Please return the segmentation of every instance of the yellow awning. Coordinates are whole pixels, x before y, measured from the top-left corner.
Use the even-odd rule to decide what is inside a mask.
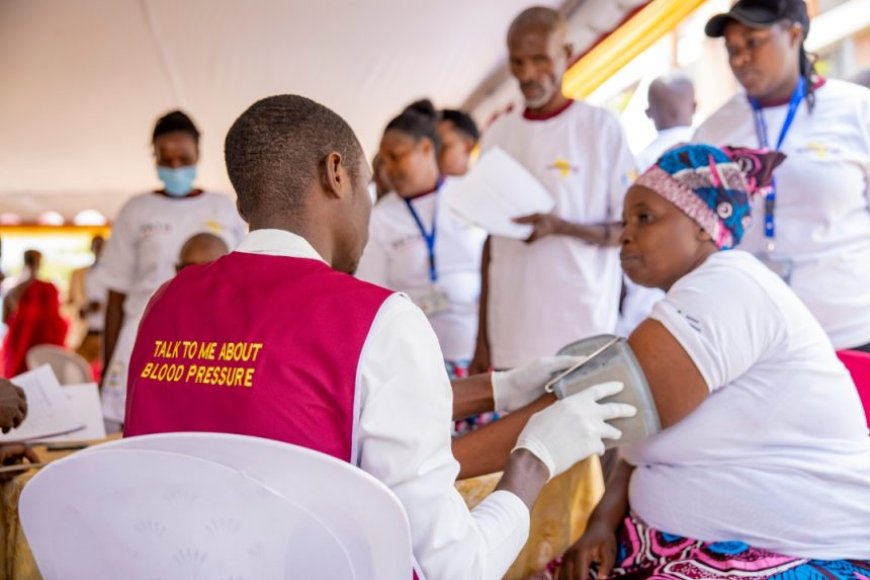
[[[574,100],[586,97],[629,62],[671,31],[686,17],[707,0],[653,0],[622,25],[605,38],[572,66],[563,77],[563,93]]]

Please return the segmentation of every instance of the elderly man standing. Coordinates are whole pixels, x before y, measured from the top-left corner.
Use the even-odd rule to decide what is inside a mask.
[[[518,216],[515,222],[529,224],[535,229],[527,241],[491,236],[485,248],[482,269],[483,279],[477,347],[471,371],[516,367],[538,356],[551,355],[567,343],[586,336],[615,331],[621,278],[617,249],[623,196],[635,172],[635,165],[618,119],[607,111],[565,97],[561,91],[562,78],[571,60],[572,48],[566,41],[566,23],[559,13],[548,8],[536,7],[525,10],[513,22],[507,34],[511,73],[520,85],[526,108],[503,116],[484,135],[481,146],[483,152],[497,145],[520,162],[542,183],[556,202],[553,213]]]
[[[251,231],[237,250],[207,265],[187,267],[154,295],[142,320],[131,363],[125,435],[175,431],[205,431],[249,434],[304,446],[355,464],[380,480],[396,494],[408,513],[415,557],[420,570],[428,578],[501,578],[527,539],[530,507],[547,480],[593,452],[603,452],[602,437],[620,437],[606,419],[633,414],[633,407],[595,402],[619,390],[610,383],[562,400],[532,415],[519,437],[498,489],[470,513],[453,485],[459,466],[451,452],[451,419],[455,407],[437,339],[424,314],[405,296],[352,278],[367,239],[371,201],[367,188],[371,174],[353,130],[334,112],[301,96],[283,95],[257,101],[232,126],[226,140],[227,169],[239,198],[237,204]],[[536,381],[492,380],[487,376],[465,379],[489,406],[511,399],[513,408],[535,398],[548,374]]]

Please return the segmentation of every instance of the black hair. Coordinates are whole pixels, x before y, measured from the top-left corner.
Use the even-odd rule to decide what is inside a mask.
[[[437,115],[433,116],[428,116],[408,107],[402,113],[390,121],[383,132],[394,131],[402,133],[412,138],[417,142],[423,139],[429,139],[433,144],[436,157],[440,154],[442,143],[436,127],[438,118]]]
[[[810,27],[810,20],[806,4],[803,0],[780,0],[780,14],[783,14],[783,20],[790,23],[796,23],[801,25],[803,34],[799,49],[799,75],[805,79],[806,89],[805,97],[809,112],[813,111],[815,104],[815,90],[814,85],[817,74],[815,67],[815,56],[807,52],[804,43],[809,33]]]
[[[26,267],[30,268],[34,268],[39,260],[42,257],[42,253],[37,250],[33,249],[27,249],[23,254],[23,262]]]
[[[403,112],[412,111],[429,118],[437,120],[439,116],[438,112],[432,101],[428,98],[424,98],[413,102],[404,108]]]
[[[348,123],[332,110],[310,99],[296,95],[277,95],[257,101],[236,120],[228,132],[225,142],[225,158],[228,174],[238,196],[238,204],[242,215],[248,218],[256,214],[264,215],[279,212],[296,211],[313,183],[324,175],[326,158],[332,151],[341,154],[343,164],[354,182],[359,179],[359,169],[363,154],[361,145]]]
[[[816,79],[817,74],[815,68],[815,57],[810,55],[806,50],[802,41],[799,51],[799,67],[800,75],[805,79],[806,87],[806,100],[809,111],[812,112],[815,105],[815,88],[814,84]]]
[[[190,134],[193,138],[198,147],[199,144],[200,132],[189,116],[179,110],[174,110],[160,117],[156,123],[153,131],[152,140],[152,145],[160,136],[174,132],[184,132]]]
[[[441,120],[451,122],[456,128],[456,129],[471,139],[476,144],[480,137],[480,133],[476,123],[470,115],[460,110],[452,109],[445,109],[441,111]]]

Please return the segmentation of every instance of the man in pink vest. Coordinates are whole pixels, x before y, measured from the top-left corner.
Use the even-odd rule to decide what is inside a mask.
[[[596,403],[619,389],[602,386],[556,403],[533,415],[521,432],[498,489],[470,513],[453,486],[459,467],[451,451],[452,396],[437,340],[424,314],[406,297],[351,277],[366,242],[371,201],[366,187],[372,175],[352,129],[334,112],[304,97],[284,95],[259,100],[236,121],[226,138],[226,161],[241,212],[252,230],[236,251],[209,264],[187,268],[155,294],[144,315],[131,361],[128,387],[126,436],[171,431],[207,431],[248,434],[305,446],[353,463],[381,480],[398,496],[408,514],[419,575],[431,578],[501,578],[527,539],[530,507],[546,481],[592,453],[603,452],[602,437],[618,438],[620,433],[605,420],[633,414],[631,406]],[[462,395],[468,410],[479,411],[481,400],[513,410],[535,399],[548,373],[533,381],[542,366],[495,377],[492,389],[488,375],[470,379]]]

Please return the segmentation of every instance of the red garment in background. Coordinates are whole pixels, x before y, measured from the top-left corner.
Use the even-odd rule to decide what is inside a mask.
[[[57,288],[51,283],[38,280],[30,280],[21,294],[17,306],[7,320],[8,330],[3,343],[3,369],[5,377],[13,377],[27,370],[25,357],[28,350],[35,345],[44,344],[63,346],[69,324],[59,314],[59,294]]]

